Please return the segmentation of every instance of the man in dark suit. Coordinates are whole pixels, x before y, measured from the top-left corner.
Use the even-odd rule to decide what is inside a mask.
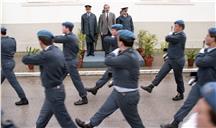
[[[54,42],[58,43],[62,43],[63,45],[63,51],[66,61],[68,72],[70,74],[71,80],[72,80],[74,85],[79,93],[79,94],[82,99],[74,103],[76,105],[80,105],[87,104],[88,102],[86,89],[85,91],[84,86],[81,80],[79,73],[77,69],[77,54],[79,51],[78,40],[76,36],[72,31],[74,27],[74,24],[70,22],[65,22],[63,23],[62,24],[62,32],[66,35],[55,36],[54,38]]]
[[[205,88],[206,84],[210,82],[216,82],[216,28],[214,27],[215,28],[210,28],[206,37],[205,40],[207,47],[208,48],[202,48],[196,57],[195,61],[197,68],[198,66],[197,79],[198,77],[196,84],[192,86],[191,90],[186,100],[182,106],[176,113],[174,116],[174,120],[169,124],[163,124],[162,123],[161,128],[178,128],[180,123],[183,121],[183,120],[189,113],[197,103],[200,98],[202,97],[201,92],[202,88]]]
[[[121,30],[117,32],[119,36],[118,39],[118,44],[119,48],[115,50],[106,57],[105,62],[106,65],[112,68],[113,80],[113,88],[114,88],[112,92],[105,102],[101,107],[94,115],[95,116],[91,117],[90,122],[87,123],[77,118],[76,123],[82,128],[92,128],[98,126],[105,118],[109,116],[117,110],[120,109],[125,118],[129,124],[132,128],[144,128],[144,126],[138,112],[137,106],[139,101],[138,81],[139,77],[139,58],[136,54],[134,49],[132,49],[133,44],[135,39],[134,33],[130,31],[126,30]]]
[[[106,45],[104,41],[104,38],[107,36],[111,36],[111,29],[112,29],[111,27],[114,23],[115,25],[116,20],[115,22],[115,14],[111,12],[110,11],[110,6],[107,4],[105,4],[104,7],[104,12],[100,15],[99,20],[99,24],[98,22],[99,28],[99,32],[101,36],[102,46],[102,48],[105,52],[108,48],[107,49]]]
[[[132,18],[128,13],[128,7],[126,7],[122,8],[122,9],[120,13],[121,13],[119,17],[116,19],[116,23],[118,24],[122,24],[123,25],[123,29],[126,29],[130,31],[134,32],[134,27]]]
[[[43,49],[43,51],[36,55],[28,55],[24,56],[22,60],[24,64],[28,64],[39,65],[41,74],[40,74],[43,87],[45,88],[45,100],[41,110],[40,114],[36,123],[36,128],[45,128],[49,121],[53,115],[54,114],[57,120],[61,126],[63,128],[76,128],[76,126],[72,120],[66,109],[64,102],[65,98],[65,92],[63,82],[64,77],[67,72],[65,60],[64,56],[61,50],[57,47],[53,45],[53,39],[54,37],[52,33],[46,30],[42,30],[37,33],[37,34],[41,48]]]
[[[96,15],[91,12],[91,7],[93,6],[89,5],[85,5],[86,11],[86,13],[81,16],[81,29],[82,33],[86,35],[87,52],[87,56],[94,56],[94,42],[96,41],[97,31],[97,20]]]
[[[14,55],[16,52],[16,40],[13,38],[6,35],[7,31],[5,27],[4,29],[2,26],[1,31],[1,69],[2,67],[1,74],[1,83],[3,83],[5,79],[7,79],[18,95],[21,100],[15,103],[17,105],[27,105],[28,103],[28,101],[24,92],[22,88],[17,80],[13,70],[15,66]]]
[[[153,88],[159,85],[159,84],[169,72],[173,69],[174,73],[175,80],[177,85],[177,95],[171,99],[174,101],[176,101],[183,100],[184,96],[184,83],[182,73],[185,62],[185,55],[184,53],[186,40],[186,36],[184,32],[185,25],[184,21],[180,20],[178,20],[174,22],[175,27],[174,28],[174,32],[172,32],[168,35],[166,36],[165,40],[169,43],[167,53],[168,51],[168,59],[165,60],[165,62],[153,81],[152,82],[149,86],[143,87],[145,86],[141,86],[142,89],[150,93],[152,92]]]

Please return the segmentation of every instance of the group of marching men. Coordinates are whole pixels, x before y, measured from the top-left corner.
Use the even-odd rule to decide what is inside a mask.
[[[106,54],[105,63],[107,66],[107,70],[100,79],[96,82],[96,86],[91,88],[85,88],[80,78],[80,76],[76,66],[76,58],[79,50],[77,37],[73,32],[74,24],[70,22],[64,22],[62,25],[62,33],[65,35],[54,36],[49,30],[41,30],[37,32],[38,41],[40,46],[43,50],[39,54],[33,55],[26,55],[22,58],[22,62],[27,65],[29,64],[36,65],[40,67],[42,85],[45,89],[45,100],[36,123],[36,128],[45,128],[51,117],[54,115],[62,128],[75,128],[77,127],[68,113],[64,103],[65,97],[65,92],[63,82],[68,73],[69,73],[74,85],[82,98],[74,103],[76,105],[83,105],[88,103],[87,92],[89,92],[96,95],[98,90],[106,84],[111,78],[112,80],[110,87],[113,87],[113,90],[99,110],[92,116],[88,122],[85,122],[80,119],[76,118],[75,121],[78,126],[82,128],[92,128],[99,125],[103,120],[118,109],[120,109],[126,120],[132,128],[145,128],[139,115],[137,106],[140,98],[138,80],[139,80],[140,56],[137,51],[133,49],[134,40],[136,39],[133,32],[124,28],[123,24],[113,24],[111,27],[111,35],[106,37],[109,44],[109,49]],[[200,50],[195,60],[196,66],[198,67],[196,84],[192,86],[190,93],[182,106],[174,116],[174,120],[168,124],[162,124],[160,128],[178,128],[180,124],[197,103],[196,116],[196,126],[200,128],[216,128],[216,82],[216,55],[216,27],[208,28],[208,32],[205,38],[205,47]],[[147,86],[140,86],[145,91],[151,93],[153,89],[159,85],[159,84],[170,71],[173,70],[175,79],[177,86],[177,95],[172,98],[173,101],[184,100],[184,83],[182,74],[185,61],[185,55],[184,55],[186,39],[186,34],[184,33],[185,25],[184,20],[178,20],[174,22],[174,31],[169,33],[165,38],[168,43],[167,55],[168,57],[153,81]],[[15,66],[14,55],[16,52],[16,42],[14,38],[7,36],[7,29],[2,26],[1,31],[1,84],[6,78],[18,94],[20,100],[14,104],[19,105],[25,105],[29,104],[28,100],[13,71]],[[58,47],[53,44],[56,43],[63,43],[63,53]],[[90,38],[86,35],[86,41]],[[87,11],[84,15],[88,15]]]

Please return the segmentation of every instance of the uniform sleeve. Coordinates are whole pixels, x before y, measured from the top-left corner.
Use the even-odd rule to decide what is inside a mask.
[[[59,36],[55,36],[54,38],[54,42],[57,43],[63,43],[69,40],[68,39],[66,36],[61,35]]]
[[[28,64],[37,65],[41,65],[46,62],[46,59],[45,54],[43,54],[42,52],[36,55],[27,55],[22,58],[22,62],[27,65]]]
[[[166,36],[165,40],[169,43],[177,43],[183,40],[183,36],[181,34],[177,34],[175,35],[170,35]]]
[[[97,34],[98,33],[97,30],[97,17],[95,15],[94,24],[94,28],[95,32],[94,30],[95,33],[93,34]]]
[[[85,34],[84,29],[84,19],[82,14],[81,19],[81,31],[84,35]]]
[[[216,61],[216,60],[215,56],[204,53],[199,53],[196,57],[195,62],[198,67],[205,67],[203,68],[208,67],[215,67]]]
[[[125,67],[128,63],[129,61],[130,63],[130,59],[129,56],[125,55],[116,56],[112,53],[110,53],[105,59],[105,64],[108,66],[116,68],[120,68]]]
[[[132,18],[131,16],[130,25],[131,23],[131,29],[133,33],[134,31],[134,27]]]

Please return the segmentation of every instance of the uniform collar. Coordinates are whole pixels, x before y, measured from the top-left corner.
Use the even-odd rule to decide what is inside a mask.
[[[44,51],[46,51],[53,45],[50,45],[45,48],[44,47]]]

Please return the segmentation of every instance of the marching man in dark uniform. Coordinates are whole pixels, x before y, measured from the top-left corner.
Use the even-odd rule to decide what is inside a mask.
[[[91,7],[93,6],[89,5],[85,5],[86,11],[86,13],[81,16],[81,29],[82,33],[86,35],[87,52],[87,56],[94,56],[94,42],[96,41],[97,31],[97,20],[96,15],[91,12]]]
[[[201,90],[205,84],[209,83],[210,82],[216,82],[216,28],[210,28],[208,31],[208,33],[205,40],[207,47],[208,48],[202,48],[196,57],[195,62],[195,63],[198,68],[198,70],[197,75],[198,79],[195,85],[193,85],[189,94],[186,100],[183,105],[177,112],[174,117],[174,119],[172,123],[170,124],[161,125],[161,128],[178,128],[180,122],[184,121],[183,120],[189,113],[197,103],[200,98],[202,97],[201,94]]]
[[[27,105],[28,103],[28,101],[24,92],[22,88],[17,80],[13,70],[15,66],[14,55],[16,52],[16,40],[14,38],[7,36],[6,35],[7,32],[6,28],[1,28],[1,83],[3,83],[5,79],[6,78],[14,89],[18,95],[21,100],[15,103],[17,105]]]
[[[72,33],[72,31],[74,27],[73,23],[69,22],[64,22],[63,24],[62,22],[63,29],[62,27],[63,34],[65,34],[66,35],[56,36],[54,38],[54,42],[58,43],[62,43],[63,45],[63,52],[66,60],[68,71],[70,75],[72,81],[74,85],[78,91],[80,96],[82,99],[74,103],[76,105],[81,105],[86,104],[88,103],[87,94],[87,93],[81,80],[79,73],[77,69],[77,54],[79,51],[78,40],[75,34]]]
[[[120,30],[124,27],[120,24],[115,24],[113,25],[112,26],[112,36],[109,36],[105,37],[104,41],[105,41],[106,44],[109,49],[110,50],[105,51],[107,56],[109,53],[117,48],[118,48],[118,39],[117,41],[118,30]],[[112,78],[112,74],[111,69],[109,66],[108,68],[100,79],[96,82],[96,86],[92,88],[86,88],[87,91],[93,93],[91,94],[96,95],[97,91],[102,87]]]
[[[132,48],[135,38],[134,33],[130,31],[126,30],[121,30],[117,32],[119,37],[118,44],[119,48],[115,50],[106,57],[105,62],[106,65],[112,68],[113,78],[113,86],[114,88],[111,94],[96,114],[91,118],[89,123],[86,123],[80,120],[81,119],[76,119],[76,122],[80,127],[85,128],[92,128],[99,125],[104,119],[120,108],[121,111],[125,118],[132,128],[144,128],[144,126],[140,117],[138,113],[137,107],[139,100],[138,84],[139,74],[139,59],[135,52]]]
[[[122,24],[123,25],[123,29],[125,29],[129,30],[133,32],[134,31],[134,27],[132,18],[128,13],[128,7],[124,7],[123,9],[122,7],[121,14],[116,20],[117,25],[118,24]]]
[[[54,38],[53,34],[48,31],[44,30],[42,30],[37,33],[40,45],[43,50],[42,52],[36,55],[28,55],[24,56],[22,60],[24,64],[28,64],[39,65],[41,74],[40,74],[42,82],[42,84],[45,89],[45,100],[41,110],[40,114],[36,123],[36,128],[45,128],[52,116],[54,114],[57,120],[61,126],[63,128],[76,128],[76,126],[69,115],[67,111],[64,103],[65,97],[65,92],[63,82],[64,77],[66,73],[66,66],[65,59],[63,54],[59,48],[53,45],[53,38]]]
[[[172,100],[176,101],[181,100],[184,98],[184,85],[182,73],[185,62],[185,57],[184,53],[186,40],[186,36],[184,32],[183,31],[185,27],[184,21],[180,20],[179,20],[175,22],[174,32],[169,34],[170,35],[166,36],[166,41],[169,43],[168,48],[168,59],[165,60],[165,62],[157,75],[150,85],[145,87],[143,86],[141,86],[141,88],[150,93],[151,93],[154,87],[159,85],[159,84],[168,73],[173,69],[174,73],[175,80],[177,85],[177,91],[178,93]]]

